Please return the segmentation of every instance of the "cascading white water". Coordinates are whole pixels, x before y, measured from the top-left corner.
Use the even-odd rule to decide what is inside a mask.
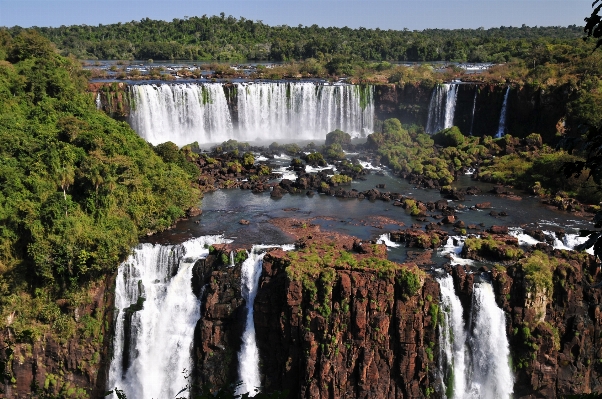
[[[373,88],[354,85],[318,85],[308,82],[299,83],[280,83],[238,84],[238,140],[298,139],[323,140],[328,132],[338,129],[345,131],[353,137],[363,137],[373,132],[374,119]]]
[[[509,345],[506,335],[505,314],[497,305],[491,284],[487,283],[474,283],[470,326],[465,331],[462,305],[455,293],[451,275],[438,279],[441,291],[441,311],[443,316],[440,328],[440,361],[442,385],[447,399],[509,399],[513,391],[513,378],[509,363]]]
[[[497,138],[503,137],[505,135],[506,127],[507,102],[510,90],[510,86],[508,86],[505,94],[502,106],[498,130],[496,137]]]
[[[377,240],[377,244],[384,244],[389,248],[396,248],[400,246],[400,244],[392,241],[390,237],[390,233],[384,233],[386,234],[382,234]]]
[[[239,363],[239,379],[242,383],[237,389],[237,394],[250,393],[250,396],[254,396],[255,392],[261,385],[259,367],[259,353],[256,343],[256,339],[253,315],[253,308],[259,282],[261,275],[263,259],[265,253],[259,253],[263,249],[270,248],[275,246],[269,246],[261,245],[253,247],[247,258],[242,264],[241,277],[241,282],[242,296],[245,301],[247,313],[245,328],[242,339],[242,345],[238,355]],[[294,245],[280,246],[285,250],[290,250],[294,249]]]
[[[470,136],[473,136],[473,132],[474,122],[476,108],[477,96],[479,90],[477,85],[476,87],[475,85],[475,92],[473,102],[472,114],[471,119]]]
[[[432,134],[444,129],[452,127],[454,119],[457,96],[458,92],[457,93],[458,84],[443,84],[437,86],[434,90],[429,105],[429,109],[426,130],[427,134]]]
[[[308,82],[290,83],[272,83],[237,83],[235,93],[236,115],[231,115],[223,84],[219,83],[195,84],[134,85],[130,87],[132,102],[129,123],[142,138],[153,144],[171,141],[180,146],[197,141],[201,144],[222,142],[231,139],[246,141],[262,140],[266,141],[281,140],[324,140],[327,133],[339,128],[354,137],[364,137],[373,132],[374,118],[373,87],[353,85],[320,85]],[[238,125],[233,124],[233,120],[238,120]]]
[[[454,290],[453,279],[449,274],[444,277],[436,280],[440,283],[441,300],[440,309],[442,316],[440,330],[440,366],[442,382],[445,392],[446,398],[451,399],[457,397],[454,392],[462,393],[465,392],[466,372],[465,349],[466,351],[466,336],[462,305]]]
[[[209,253],[206,245],[229,242],[220,236],[207,236],[190,240],[180,245],[168,246],[145,244],[139,245],[128,259],[119,266],[115,292],[116,318],[115,322],[114,353],[109,372],[108,389],[119,387],[128,397],[144,399],[173,397],[188,384],[182,371],[191,369],[191,350],[194,328],[200,316],[200,304],[191,287],[192,267],[196,261]],[[143,305],[141,310],[133,311],[132,305]]]
[[[470,349],[471,367],[466,386],[466,392],[459,397],[469,399],[509,399],[513,391],[514,380],[509,363],[509,345],[506,332],[505,314],[497,305],[491,283],[474,283],[468,343]]]
[[[100,93],[97,93],[96,99],[95,101],[96,107],[99,111],[102,107],[101,97]]]
[[[233,126],[222,84],[210,83],[201,85],[195,84],[134,85],[130,87],[133,105],[129,117],[129,122],[133,129],[144,139],[154,145],[168,141],[171,141],[180,146],[198,141],[199,143],[225,141],[232,136]]]

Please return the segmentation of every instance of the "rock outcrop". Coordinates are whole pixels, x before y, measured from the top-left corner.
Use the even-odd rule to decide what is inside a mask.
[[[0,398],[31,398],[33,394],[43,394],[58,397],[98,398],[104,396],[111,358],[113,318],[113,298],[111,294],[115,281],[114,277],[110,276],[90,288],[88,301],[83,301],[80,306],[71,309],[67,304],[64,313],[74,318],[78,327],[76,331],[59,333],[47,330],[40,337],[33,334],[27,340],[22,337],[17,343],[10,327],[0,332],[0,362],[6,362],[6,371],[10,378],[4,386],[0,385]],[[31,332],[36,327],[32,325]]]

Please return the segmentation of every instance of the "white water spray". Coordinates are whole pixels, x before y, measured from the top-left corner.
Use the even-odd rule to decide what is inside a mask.
[[[463,318],[463,310],[462,305],[457,295],[455,294],[453,280],[449,274],[444,277],[436,280],[440,283],[441,299],[441,306],[440,308],[442,316],[440,331],[440,366],[442,382],[445,392],[446,398],[451,399],[457,397],[453,392],[463,393],[465,390],[465,383],[466,363],[465,359],[466,341],[465,325]]]
[[[207,245],[227,242],[222,236],[209,236],[193,239],[180,245],[169,246],[141,244],[127,260],[119,266],[115,292],[116,324],[114,343],[114,356],[110,365],[108,389],[119,387],[128,397],[144,399],[174,397],[187,383],[183,371],[191,369],[191,350],[194,328],[200,316],[200,304],[191,287],[192,269],[195,261],[208,255]],[[136,304],[143,309],[133,311]]]
[[[224,141],[232,137],[233,126],[222,84],[177,84],[173,85],[165,84],[160,86],[154,85],[134,85],[130,88],[133,100],[129,121],[133,129],[144,139],[154,145],[165,142],[171,141],[180,146],[197,141],[200,143]]]
[[[505,314],[497,305],[491,283],[477,283],[474,285],[471,315],[472,322],[469,331],[468,345],[470,349],[472,366],[467,381],[465,393],[457,398],[478,399],[507,399],[511,397],[514,382],[512,373],[509,364],[509,345],[506,332]]]
[[[510,86],[508,86],[505,94],[501,111],[499,124],[498,131],[495,138],[499,138],[504,136],[506,131],[506,122],[507,106],[507,102],[510,90]]]
[[[389,248],[396,248],[400,246],[400,244],[392,241],[390,238],[390,233],[384,233],[386,234],[382,234],[377,240],[377,244],[384,244]]]
[[[429,110],[426,131],[428,134],[432,134],[444,129],[452,127],[454,119],[456,103],[458,91],[457,92],[458,84],[444,84],[442,85],[438,85],[434,90],[429,105]]]
[[[237,84],[238,92],[238,130],[237,139],[242,140],[300,139],[323,140],[326,134],[336,129],[340,129],[348,133],[353,137],[364,137],[372,132],[374,120],[373,88],[354,85],[318,85],[308,82],[286,83]]]
[[[152,144],[156,144],[171,141],[181,146],[197,141],[201,144],[222,142],[231,139],[247,141],[261,140],[265,141],[282,140],[324,140],[327,133],[339,128],[354,137],[364,137],[373,132],[374,118],[373,87],[353,85],[320,85],[308,82],[290,83],[271,83],[236,83],[230,99],[237,106],[229,108],[224,85],[220,83],[192,84],[131,85],[132,104],[129,122],[139,135]]]
[[[487,283],[474,283],[470,325],[466,331],[462,317],[463,311],[461,304],[453,289],[453,279],[449,276],[438,279],[441,289],[442,320],[441,329],[441,357],[440,361],[442,382],[446,399],[509,399],[513,392],[513,378],[509,363],[509,346],[506,334],[505,314],[497,305],[491,284]]]
[[[239,363],[239,379],[241,383],[237,390],[237,394],[250,393],[250,396],[254,396],[255,391],[261,386],[259,366],[259,353],[257,348],[253,314],[253,307],[258,288],[259,280],[261,276],[263,259],[265,253],[260,253],[261,250],[274,247],[262,245],[253,247],[248,257],[242,264],[241,277],[241,286],[243,299],[245,300],[247,313],[245,328],[242,339],[242,346],[238,355]],[[294,249],[294,245],[286,245],[280,247],[285,250],[290,250]]]

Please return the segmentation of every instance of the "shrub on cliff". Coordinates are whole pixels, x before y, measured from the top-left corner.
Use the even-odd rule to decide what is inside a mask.
[[[455,125],[453,127],[443,130],[433,135],[432,138],[436,144],[440,145],[444,147],[458,147],[463,145],[465,141],[465,137]]]
[[[344,147],[351,144],[351,137],[349,134],[342,131],[338,129],[331,132],[326,135],[325,145],[328,146],[336,143]]]

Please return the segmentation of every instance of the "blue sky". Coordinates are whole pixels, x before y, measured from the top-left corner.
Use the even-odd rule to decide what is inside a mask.
[[[221,12],[238,18],[243,17],[254,20],[260,20],[269,25],[304,25],[364,27],[369,28],[419,30],[429,28],[468,28],[510,26],[520,26],[583,25],[583,18],[591,13],[591,0],[398,0],[394,1],[372,0],[277,0],[219,0],[215,1],[195,0],[0,0],[0,26],[54,26],[78,24],[96,25],[130,21],[145,18],[170,20],[187,16],[217,15]]]

